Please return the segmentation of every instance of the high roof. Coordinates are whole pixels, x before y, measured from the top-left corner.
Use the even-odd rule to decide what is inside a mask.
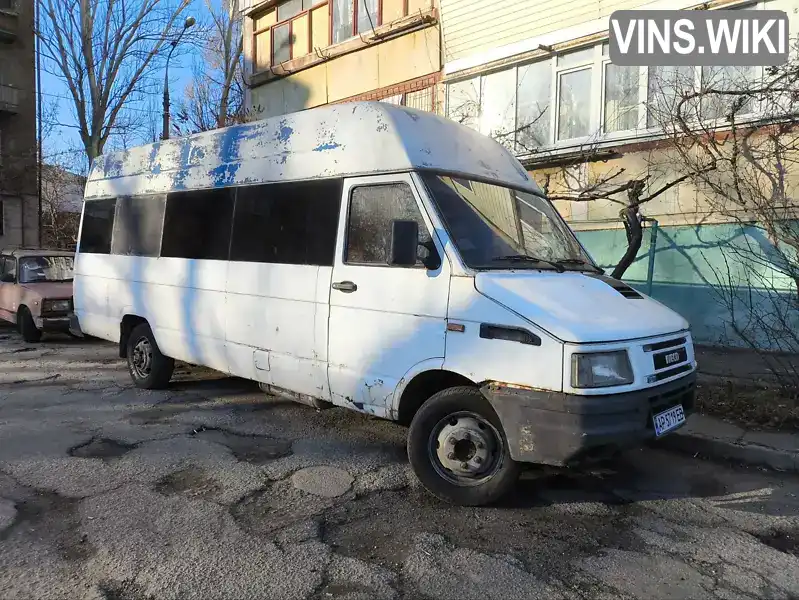
[[[201,189],[253,183],[362,175],[415,170],[437,170],[540,192],[539,188],[514,156],[497,142],[462,125],[430,113],[380,102],[361,102],[326,106],[305,111],[106,154],[95,161],[89,176],[86,191],[86,198],[136,194],[161,193],[174,190]]]

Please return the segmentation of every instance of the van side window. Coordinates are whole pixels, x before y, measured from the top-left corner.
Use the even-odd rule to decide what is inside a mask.
[[[82,227],[79,246],[81,253],[110,254],[116,203],[116,198],[99,200],[89,200],[85,201]]]
[[[420,243],[430,242],[431,237],[421,214],[410,186],[404,183],[382,185],[360,186],[353,189],[350,202],[345,259],[346,263],[388,265],[391,237],[391,221],[396,220],[414,220],[418,223]],[[419,259],[417,265],[423,264]]]
[[[143,256],[148,257],[158,257],[160,251],[166,194],[161,196],[122,197],[118,199],[117,204],[111,253],[117,255]]]
[[[237,194],[230,259],[234,261],[329,266],[333,265],[342,187],[342,180],[328,180],[252,186],[239,188]]]
[[[235,190],[229,188],[173,193],[168,194],[165,212],[163,238],[161,249],[161,256],[191,259],[228,260],[232,224]]]

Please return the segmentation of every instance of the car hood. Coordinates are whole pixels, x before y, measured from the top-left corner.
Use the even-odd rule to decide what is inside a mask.
[[[21,288],[30,294],[36,295],[43,299],[67,299],[71,297],[73,293],[73,286],[72,282],[37,282],[33,283],[21,284]]]
[[[524,317],[562,341],[580,343],[601,342],[634,339],[667,334],[688,329],[690,324],[680,315],[655,300],[635,291],[624,283],[604,276],[570,271],[559,273],[554,271],[532,272],[478,272],[474,286],[481,293]]]

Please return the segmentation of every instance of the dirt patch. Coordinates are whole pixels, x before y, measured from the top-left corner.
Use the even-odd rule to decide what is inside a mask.
[[[145,594],[142,587],[130,581],[104,581],[98,585],[99,591],[106,600],[150,600],[155,597]]]
[[[777,550],[784,553],[799,557],[799,528],[791,530],[783,531],[774,530],[766,534],[756,535],[760,542]]]
[[[778,387],[739,383],[731,381],[721,383],[713,383],[703,382],[697,386],[697,400],[696,407],[698,412],[737,424],[748,429],[771,430],[793,432],[799,431],[799,391],[795,392],[786,391]]]
[[[211,497],[220,492],[221,488],[212,478],[208,477],[204,470],[193,466],[170,474],[160,479],[153,488],[159,493],[166,496],[180,494],[185,496],[206,498]]]
[[[17,504],[17,517],[13,525],[0,535],[0,540],[7,539],[23,531],[26,537],[43,541],[55,547],[63,559],[69,561],[83,561],[96,554],[96,549],[88,539],[86,534],[80,531],[80,520],[77,508],[80,500],[65,498],[51,492],[43,492]]]
[[[284,457],[292,453],[290,441],[261,436],[253,436],[241,435],[218,429],[202,429],[195,434],[197,438],[220,444],[229,448],[238,460],[258,465],[265,464],[278,458]]]
[[[116,441],[111,439],[103,438],[98,439],[96,438],[89,442],[70,449],[69,456],[84,458],[100,458],[107,462],[120,457],[133,450],[135,446]]]

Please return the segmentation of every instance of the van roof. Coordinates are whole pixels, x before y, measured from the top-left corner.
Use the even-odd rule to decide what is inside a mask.
[[[86,198],[112,197],[122,195],[160,193],[179,190],[202,189],[259,183],[351,176],[418,170],[435,170],[474,179],[505,184],[541,193],[540,189],[512,153],[494,140],[458,123],[424,111],[378,102],[354,102],[326,106],[138,147],[123,151],[108,153],[94,161],[86,186]]]

